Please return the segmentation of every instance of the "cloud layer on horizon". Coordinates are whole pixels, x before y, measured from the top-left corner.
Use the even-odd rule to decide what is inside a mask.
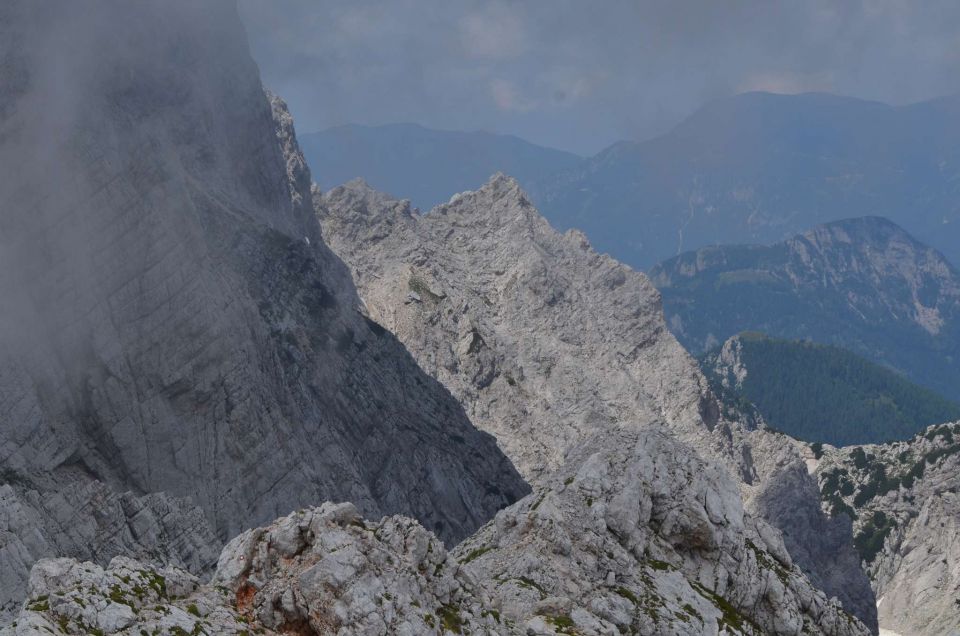
[[[960,3],[941,1],[866,0],[840,3],[817,0],[802,3],[690,0],[684,2],[607,0],[600,3],[565,0],[547,2],[495,0],[356,0],[346,3],[304,0],[240,0],[240,7],[265,83],[288,100],[303,132],[350,122],[370,124],[410,121],[432,127],[512,133],[542,144],[589,154],[618,139],[642,139],[664,131],[709,100],[749,90],[781,92],[825,91],[902,104],[960,91]]]

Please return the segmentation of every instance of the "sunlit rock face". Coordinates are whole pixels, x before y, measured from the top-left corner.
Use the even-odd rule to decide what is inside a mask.
[[[309,177],[283,103],[266,97],[232,2],[106,2],[90,6],[67,2],[5,2],[0,9],[0,291],[5,302],[0,321],[0,473],[13,493],[2,499],[27,509],[0,529],[0,554],[20,539],[15,568],[0,570],[1,589],[20,589],[33,558],[73,552],[98,530],[68,542],[69,525],[90,517],[107,529],[96,500],[64,495],[66,484],[101,484],[107,501],[129,490],[133,499],[162,490],[179,503],[146,506],[173,523],[167,509],[185,517],[199,534],[149,533],[76,555],[101,560],[139,546],[142,553],[176,554],[178,545],[207,546],[196,559],[180,558],[181,564],[201,568],[224,540],[239,530],[325,499],[351,500],[366,514],[404,513],[417,518],[446,541],[462,538],[527,488],[491,438],[473,428],[458,403],[417,365],[395,338],[362,316],[348,272],[323,243],[310,201]],[[70,523],[20,523],[35,513]]]
[[[616,429],[639,430],[655,425],[676,436],[702,457],[721,466],[738,481],[745,507],[780,530],[788,551],[810,580],[871,626],[877,624],[874,595],[854,551],[848,522],[829,518],[821,511],[815,481],[807,472],[798,444],[765,428],[760,419],[742,411],[737,403],[715,395],[697,364],[667,329],[658,293],[646,275],[594,250],[581,232],[557,233],[535,208],[514,179],[498,174],[477,190],[458,194],[426,214],[416,214],[411,207],[356,180],[322,194],[315,190],[314,202],[328,244],[349,266],[369,314],[403,341],[421,365],[461,400],[476,425],[495,435],[501,447],[533,485],[551,479],[583,445]]]

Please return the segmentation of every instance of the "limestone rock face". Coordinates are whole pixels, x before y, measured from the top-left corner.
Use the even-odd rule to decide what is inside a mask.
[[[414,636],[464,628],[475,634],[515,633],[484,607],[474,593],[475,585],[447,552],[441,540],[412,519],[393,515],[378,522],[365,521],[352,504],[325,503],[321,507],[300,510],[267,526],[242,533],[223,548],[213,580],[205,585],[183,569],[145,565],[119,556],[106,568],[65,558],[41,560],[31,572],[29,595],[14,625],[0,635],[34,635],[47,628],[58,634],[101,634],[180,633],[239,634],[369,634]]]
[[[138,496],[130,492],[116,493],[100,482],[81,479],[54,488],[36,479],[27,481],[8,472],[0,489],[0,621],[19,607],[24,597],[31,566],[38,558],[67,553],[83,560],[106,562],[116,555],[125,555],[184,568],[197,572],[209,571],[216,562],[220,541],[200,509],[189,501],[158,493]]]
[[[416,214],[405,201],[397,201],[356,181],[315,196],[315,207],[328,243],[348,264],[370,317],[397,335],[427,371],[438,379],[463,403],[475,424],[496,436],[501,447],[533,484],[548,480],[577,447],[618,427],[638,430],[652,424],[663,426],[702,456],[723,466],[738,480],[747,508],[779,529],[798,566],[870,626],[876,626],[873,593],[853,551],[849,528],[821,512],[814,480],[805,472],[803,458],[792,440],[764,429],[762,419],[716,397],[697,365],[665,327],[659,295],[645,275],[593,251],[583,235],[575,231],[559,234],[538,214],[513,179],[498,174],[477,191],[460,194],[425,215]]]
[[[40,561],[30,577],[30,596],[6,636],[34,634],[45,628],[60,633],[138,634],[155,630],[226,634],[258,633],[406,635],[463,633],[492,635],[569,634],[824,634],[840,636],[867,635],[869,630],[814,587],[791,561],[776,531],[742,511],[737,483],[662,431],[616,431],[587,445],[553,481],[497,515],[493,521],[449,554],[437,537],[409,518],[393,516],[373,522],[362,519],[352,504],[328,504],[292,513],[268,526],[244,532],[223,548],[213,580],[205,586],[178,568],[155,569],[118,557],[107,569],[66,559]]]
[[[550,482],[505,511],[454,551],[464,568],[481,584],[502,616],[534,633],[547,633],[566,625],[588,634],[715,634],[724,632],[767,634],[868,634],[869,630],[813,586],[792,561],[777,531],[743,511],[737,483],[721,469],[710,465],[661,430],[613,431],[586,444]]]
[[[353,504],[344,503],[296,512],[266,528],[248,531],[231,541],[222,552],[213,583],[226,586],[234,593],[237,610],[249,616],[252,622],[283,633],[300,626],[317,634],[361,633],[414,635],[437,632],[453,625],[468,625],[471,633],[496,633],[497,622],[473,595],[473,587],[437,538],[412,519],[393,515],[373,524],[362,519]]]
[[[404,513],[419,519],[445,541],[460,539],[529,490],[490,436],[473,428],[457,401],[435,380],[423,372],[394,336],[363,316],[348,271],[323,243],[311,203],[309,177],[283,104],[264,95],[233,1],[104,1],[86,7],[60,0],[15,0],[0,6],[0,255],[0,480],[7,485],[0,504],[0,558],[16,567],[0,569],[0,590],[20,595],[27,566],[40,556],[72,555],[104,562],[119,552],[154,557],[193,568],[240,530],[326,499],[352,500],[365,514]],[[198,505],[218,537],[215,545],[191,509]],[[153,531],[180,516],[188,528]],[[147,510],[157,519],[137,532]],[[177,503],[150,494],[191,499]]]
[[[394,200],[356,181],[317,197],[317,209],[328,244],[348,263],[370,316],[400,338],[421,364],[459,398],[476,424],[492,433],[526,478],[536,480],[561,466],[566,452],[594,434],[621,422],[663,421],[681,431],[694,432],[703,447],[726,445],[715,403],[697,366],[666,330],[657,292],[644,275],[592,250],[583,235],[575,232],[560,235],[540,216],[512,178],[497,174],[480,190],[459,195],[425,215],[414,215],[408,202]]]
[[[197,577],[180,568],[151,566],[126,557],[115,557],[106,569],[91,562],[81,562],[68,558],[43,559],[34,566],[29,579],[29,595],[14,623],[0,632],[4,636],[32,636],[42,634],[170,634],[248,634],[251,628],[242,615],[229,606],[229,590],[201,585]]]
[[[949,634],[960,630],[960,613],[957,602],[960,595],[960,422],[930,427],[910,440],[878,445],[869,445],[838,448],[826,447],[815,468],[825,505],[834,515],[852,518],[856,543],[875,588],[880,626],[904,634]]]

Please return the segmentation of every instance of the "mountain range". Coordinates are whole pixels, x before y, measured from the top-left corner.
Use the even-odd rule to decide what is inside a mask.
[[[477,430],[449,392],[423,371],[395,337],[362,315],[349,272],[323,243],[312,206],[310,179],[283,101],[265,94],[233,1],[134,3],[12,2],[2,8],[0,58],[5,87],[0,103],[0,173],[4,181],[0,241],[0,290],[6,302],[0,326],[0,602],[8,612],[23,599],[34,560],[64,554],[105,562],[117,555],[150,557],[204,572],[212,568],[222,542],[244,529],[325,499],[350,500],[365,514],[403,513],[418,518],[445,541],[457,542],[530,490],[490,436]]]
[[[0,6],[0,198],[0,290],[6,302],[0,324],[0,636],[179,634],[485,634],[749,634],[860,636],[878,633],[878,598],[912,611],[880,614],[903,631],[957,628],[952,546],[957,545],[954,428],[940,425],[899,446],[842,448],[804,443],[767,426],[751,405],[728,401],[675,336],[652,277],[595,249],[582,231],[554,229],[515,179],[500,173],[425,213],[358,180],[325,191],[314,184],[285,102],[262,87],[234,2],[13,0]],[[881,275],[903,283],[912,305],[899,296],[870,304],[867,291],[846,295],[850,306],[934,333],[952,324],[947,307],[954,293],[934,251],[919,253],[892,228],[865,251],[832,229],[815,232],[823,261],[874,283]],[[835,286],[847,280],[815,259],[812,241],[804,262]]]
[[[263,90],[232,1],[85,4],[19,1],[2,6],[1,68],[10,87],[0,104],[0,172],[5,178],[0,289],[10,305],[2,320],[0,589],[13,633],[289,632],[455,633],[474,621],[504,635],[579,625],[580,631],[708,631],[736,623],[849,636],[865,634],[876,624],[872,592],[853,552],[850,532],[821,513],[813,480],[786,488],[803,462],[767,433],[724,420],[696,364],[665,328],[656,292],[645,276],[592,251],[582,235],[553,233],[512,180],[502,177],[447,207],[450,229],[464,227],[462,251],[450,241],[434,260],[439,270],[398,279],[395,310],[445,318],[424,334],[430,347],[417,347],[374,294],[358,295],[353,272],[324,242],[344,246],[349,235],[320,229],[333,198],[318,201],[285,104]],[[601,387],[601,364],[621,357],[620,381],[582,406],[563,400],[581,359],[591,362],[594,386]],[[587,357],[608,319],[587,322],[593,297],[612,309],[629,341],[607,343],[601,359]],[[390,224],[374,196],[343,198],[336,208],[345,218]],[[792,493],[768,499],[803,510],[805,526],[781,536],[780,510],[763,504],[771,487]],[[459,277],[457,254],[474,259],[475,291],[437,285],[440,271]],[[495,398],[538,386],[554,390],[525,414],[522,394],[496,409]],[[551,441],[536,430],[546,408],[562,415],[563,437]],[[404,241],[380,245],[383,263],[405,262]],[[757,485],[756,503],[747,511],[741,490],[746,479]],[[565,324],[556,339],[540,340],[543,321]],[[517,297],[491,294],[513,277]],[[488,332],[500,301],[506,325]],[[511,334],[531,334],[528,346],[510,347]],[[523,448],[544,449],[542,461],[528,460]],[[419,241],[411,267],[425,267]],[[203,593],[196,577],[216,576]],[[428,362],[433,353],[450,375]]]
[[[781,532],[787,551],[815,585],[841,600],[844,607],[870,625],[876,608],[855,556],[848,551],[849,527],[821,513],[816,487],[793,440],[759,427],[737,409],[724,409],[695,362],[666,328],[658,294],[646,275],[594,250],[581,232],[558,232],[542,217],[514,179],[497,174],[483,186],[419,216],[407,201],[395,200],[356,180],[314,198],[325,238],[348,265],[371,317],[399,336],[419,362],[466,406],[474,424],[497,437],[500,446],[539,493],[570,465],[571,457],[587,457],[583,447],[614,449],[650,429],[666,431],[705,458],[723,467],[741,485],[744,510]],[[681,453],[669,451],[682,464]]]
[[[888,217],[955,262],[960,262],[960,207],[957,196],[960,171],[960,97],[949,97],[902,107],[828,94],[779,95],[766,93],[748,93],[710,103],[666,134],[648,141],[619,143],[567,171],[533,185],[533,197],[559,228],[578,227],[601,249],[634,266],[646,268],[666,258],[713,244],[776,242],[820,223],[867,215]]]
[[[502,171],[525,183],[545,178],[553,173],[574,167],[582,158],[573,154],[536,145],[514,136],[488,133],[433,130],[414,124],[393,124],[374,126],[348,124],[319,132],[299,135],[300,145],[320,187],[327,190],[356,178],[362,178],[378,190],[410,199],[414,206],[427,210],[450,199],[456,193],[474,188],[495,173]]]
[[[778,338],[807,339],[848,349],[952,400],[960,400],[960,273],[936,250],[922,244],[893,223],[875,216],[828,223],[771,246],[751,245],[711,246],[670,259],[650,269],[650,277],[661,293],[669,328],[690,351],[699,354],[720,345],[728,338],[744,331],[756,331]]]
[[[897,107],[876,102],[821,93],[786,95],[755,92],[712,101],[666,133],[650,140],[619,142],[591,157],[581,159],[567,153],[541,148],[509,136],[439,131],[406,124],[371,127],[347,126],[305,136],[305,153],[325,189],[358,177],[425,210],[501,171],[516,177],[555,228],[583,230],[597,249],[641,270],[684,252],[715,244],[773,243],[821,223],[866,215],[887,217],[955,262],[960,262],[960,185],[960,97],[948,97]]]

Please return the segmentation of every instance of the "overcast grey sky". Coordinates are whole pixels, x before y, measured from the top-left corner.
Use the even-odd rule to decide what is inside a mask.
[[[541,144],[590,154],[619,139],[644,139],[665,130],[709,100],[749,90],[783,92],[826,91],[900,104],[960,91],[960,2],[955,0],[795,1],[672,0],[663,2],[606,0],[583,1],[357,0],[338,2],[299,0],[240,0],[241,11],[266,85],[287,99],[302,133],[350,122],[368,124],[415,122],[429,127],[511,133]]]

